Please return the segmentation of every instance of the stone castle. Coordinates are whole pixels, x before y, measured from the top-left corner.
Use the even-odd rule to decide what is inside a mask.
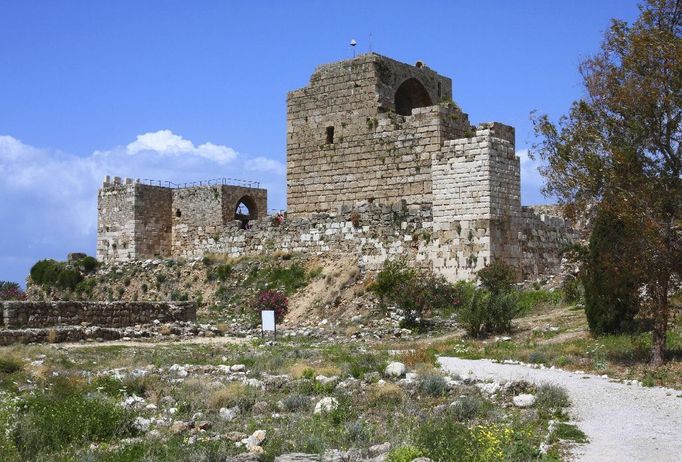
[[[289,93],[287,103],[287,218],[267,216],[267,192],[252,185],[211,184],[187,185],[153,185],[130,179],[107,178],[99,192],[97,257],[103,262],[155,257],[199,257],[207,253],[223,253],[235,256],[276,251],[355,254],[362,265],[377,267],[386,259],[403,254],[452,280],[472,278],[475,272],[496,259],[518,267],[520,277],[528,278],[557,271],[560,250],[575,237],[565,220],[520,205],[520,163],[515,154],[514,128],[497,122],[474,125],[452,100],[452,81],[420,63],[408,65],[371,52],[350,60],[319,66],[306,87]]]

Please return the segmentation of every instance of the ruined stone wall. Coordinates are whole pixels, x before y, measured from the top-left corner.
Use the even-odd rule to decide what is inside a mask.
[[[249,209],[251,219],[257,219],[267,215],[267,190],[258,188],[235,186],[222,186],[223,207],[222,214],[224,224],[235,219],[235,209],[241,200]]]
[[[352,60],[322,66],[314,73],[308,87],[289,93],[288,98],[287,150],[288,212],[292,215],[335,211],[337,207],[371,201],[390,204],[403,199],[410,205],[420,206],[431,201],[431,158],[445,139],[461,135],[469,129],[467,116],[453,107],[437,103],[451,100],[451,81],[427,68],[407,65],[375,54],[368,54]],[[409,78],[418,79],[431,102],[428,106],[416,108],[408,116],[395,113],[394,97],[398,87]],[[333,128],[333,138],[327,134]]]
[[[104,327],[123,327],[150,323],[157,319],[161,322],[186,321],[196,321],[196,304],[192,302],[100,302],[66,301],[29,302],[19,301],[0,302],[2,313],[2,327],[9,329],[42,328],[60,326],[77,326],[84,323]]]
[[[171,246],[171,192],[169,188],[147,185],[128,179],[115,178],[111,181],[107,176],[98,194],[98,230],[97,257],[99,261],[128,260],[153,256],[169,255]]]
[[[136,258],[146,258],[167,255],[171,252],[172,201],[172,190],[166,187],[146,185],[137,183],[135,187],[135,201],[136,249],[137,253]]]
[[[527,207],[523,206],[516,227],[518,231],[518,241],[520,248],[520,256],[517,266],[521,271],[523,279],[531,279],[544,275],[556,273],[560,267],[562,251],[572,244],[578,241],[581,231],[568,221],[558,216],[559,212],[556,206],[539,206]]]
[[[134,211],[135,203],[134,184],[121,185],[119,180],[118,186],[107,182],[98,192],[98,220],[97,259],[101,261],[116,260],[129,260],[136,258],[135,237],[135,215]]]

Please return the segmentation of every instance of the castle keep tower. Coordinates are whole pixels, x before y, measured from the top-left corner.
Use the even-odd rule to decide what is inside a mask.
[[[287,154],[288,212],[293,216],[325,212],[334,213],[344,207],[356,207],[362,203],[399,204],[400,208],[419,209],[431,217],[434,237],[447,245],[429,257],[438,270],[455,279],[466,277],[496,257],[515,264],[520,252],[515,234],[514,219],[520,215],[520,166],[514,150],[514,128],[498,123],[489,123],[474,127],[452,100],[452,81],[419,62],[412,66],[372,53],[352,59],[321,66],[314,72],[307,87],[288,94]]]

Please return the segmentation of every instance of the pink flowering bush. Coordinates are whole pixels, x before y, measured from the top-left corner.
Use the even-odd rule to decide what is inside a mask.
[[[271,310],[275,311],[275,317],[277,322],[281,322],[288,311],[288,300],[286,296],[283,292],[275,290],[262,290],[256,296],[254,302],[254,308],[257,313],[266,310]]]
[[[14,282],[4,281],[0,281],[0,301],[13,300],[23,300],[26,298],[26,294],[24,292],[18,284]]]

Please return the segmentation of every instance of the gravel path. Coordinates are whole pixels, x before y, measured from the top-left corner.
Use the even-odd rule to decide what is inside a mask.
[[[551,383],[565,387],[572,401],[571,418],[588,435],[589,443],[575,447],[573,451],[574,461],[619,462],[634,461],[675,462],[682,461],[682,391],[658,387],[646,388],[614,382],[598,376],[550,369],[537,369],[524,365],[502,364],[487,360],[467,360],[442,356],[439,361],[445,371],[465,377],[496,381],[523,380],[533,383]]]

